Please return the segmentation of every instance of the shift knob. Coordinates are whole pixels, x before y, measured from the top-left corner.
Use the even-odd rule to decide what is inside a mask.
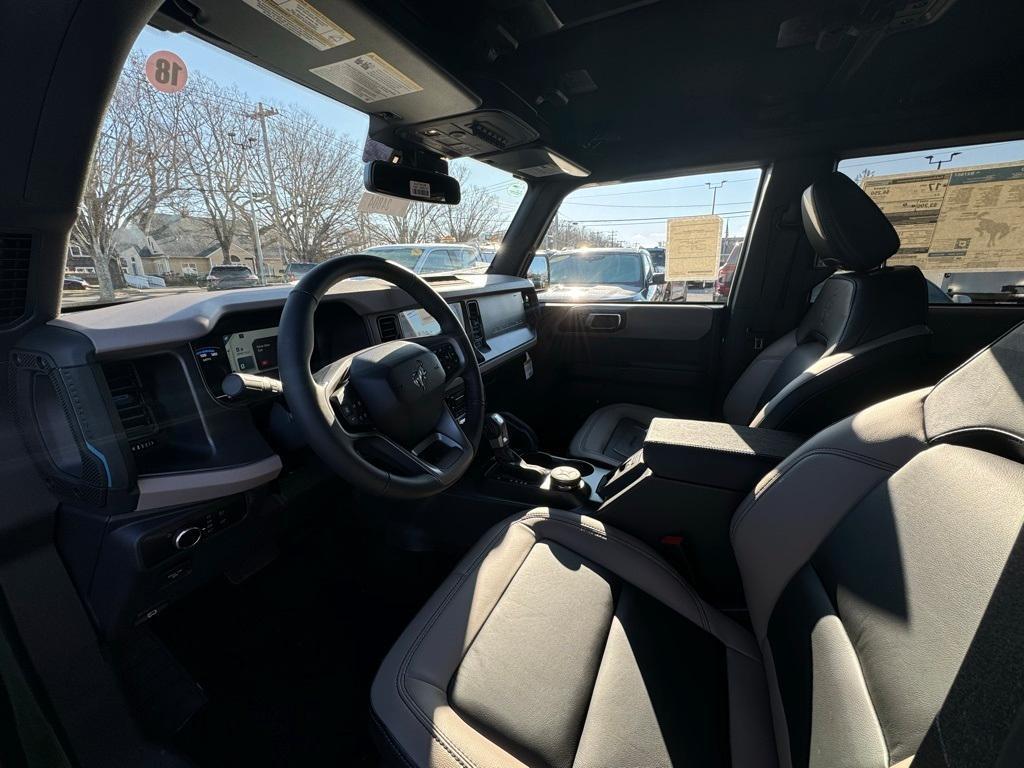
[[[509,436],[507,424],[503,417],[497,413],[489,413],[485,421],[485,429],[491,447],[496,449],[505,448],[510,444]]]

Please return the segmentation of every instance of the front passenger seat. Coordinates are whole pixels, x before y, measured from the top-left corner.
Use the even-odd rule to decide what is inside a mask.
[[[1020,765],[1004,732],[1020,722],[1020,576],[1024,563],[1024,329],[1022,324],[935,386],[882,402],[818,433],[763,479],[732,517],[731,536],[749,610],[750,630],[709,604],[653,549],[596,519],[558,510],[534,509],[496,526],[471,550],[399,638],[376,675],[371,694],[372,711],[396,764],[410,768],[605,768],[695,766],[706,768],[889,768],[921,755],[920,767]],[[1006,762],[991,759],[1002,748]]]
[[[804,228],[811,245],[822,261],[842,269],[823,282],[819,295],[797,327],[764,349],[740,376],[724,401],[722,417],[728,423],[810,434],[870,404],[920,385],[916,378],[931,335],[926,323],[928,300],[926,282],[918,267],[882,267],[883,263],[901,247],[899,237],[887,218],[867,195],[846,175],[835,173],[807,188],[800,199]],[[573,438],[569,454],[605,466],[616,466],[641,447],[651,420],[673,414],[638,405],[616,404],[598,409],[588,418]]]

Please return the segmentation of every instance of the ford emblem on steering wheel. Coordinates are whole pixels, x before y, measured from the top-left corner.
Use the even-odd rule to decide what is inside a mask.
[[[426,383],[427,372],[422,363],[418,365],[416,370],[413,375],[412,380],[415,385],[422,390],[425,389]]]

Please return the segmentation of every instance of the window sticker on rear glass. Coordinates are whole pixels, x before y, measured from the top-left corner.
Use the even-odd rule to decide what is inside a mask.
[[[371,103],[420,91],[422,87],[375,53],[371,52],[342,61],[314,68],[310,72],[324,79],[367,103]]]
[[[324,51],[353,41],[353,36],[304,0],[244,0],[245,3],[318,50]]]

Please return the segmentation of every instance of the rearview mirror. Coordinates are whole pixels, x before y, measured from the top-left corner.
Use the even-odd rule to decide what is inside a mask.
[[[662,285],[666,283],[665,276],[665,272],[653,272],[651,283],[654,285]]]
[[[460,185],[457,179],[444,174],[380,160],[365,163],[364,176],[364,187],[369,191],[385,195],[421,202],[455,205],[461,201]]]

